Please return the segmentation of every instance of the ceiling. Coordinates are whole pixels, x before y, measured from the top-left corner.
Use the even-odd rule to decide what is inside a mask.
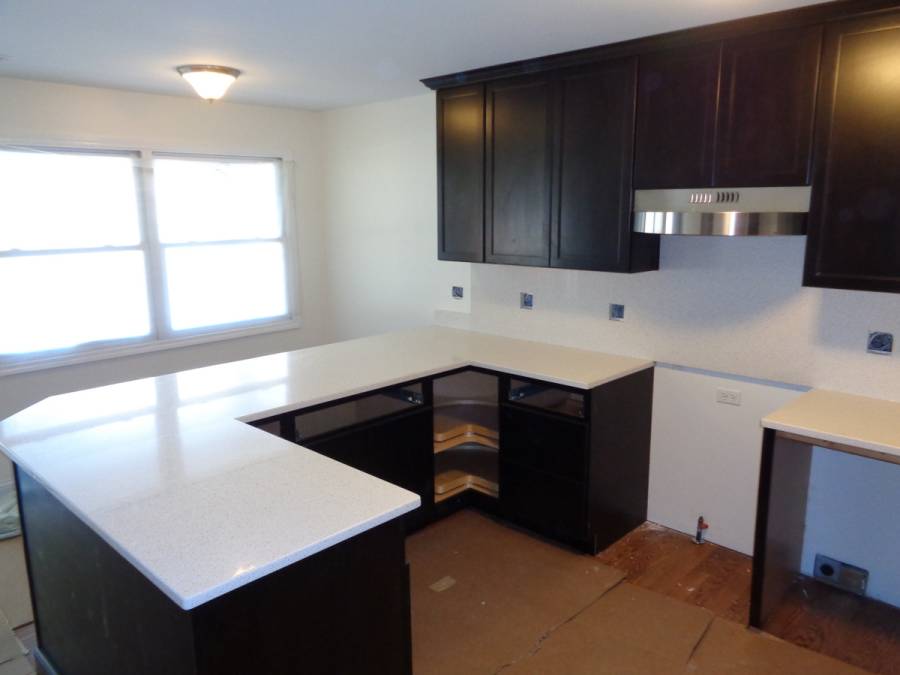
[[[173,69],[186,63],[208,63],[237,67],[245,73],[228,94],[230,101],[321,109],[414,95],[425,91],[418,79],[806,4],[809,0],[84,0],[0,0],[0,75],[185,96],[194,95]]]

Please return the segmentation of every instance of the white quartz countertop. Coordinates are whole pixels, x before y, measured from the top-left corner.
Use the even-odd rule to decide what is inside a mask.
[[[0,448],[181,607],[187,610],[419,507],[419,496],[243,423],[466,366],[473,366],[588,389],[653,366],[650,361],[438,327],[431,327],[321,346],[51,397],[0,423]]]
[[[762,423],[764,427],[821,441],[825,445],[836,445],[851,453],[856,449],[867,455],[894,462],[900,463],[900,403],[872,398],[824,390],[814,390],[800,396],[787,405],[763,418]]]

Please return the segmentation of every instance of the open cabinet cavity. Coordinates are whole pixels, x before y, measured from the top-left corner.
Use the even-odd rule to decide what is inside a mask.
[[[434,454],[434,499],[437,504],[470,489],[496,499],[499,495],[498,472],[499,429],[498,398],[498,378],[493,375],[472,371],[466,371],[433,380],[434,407],[433,442]]]

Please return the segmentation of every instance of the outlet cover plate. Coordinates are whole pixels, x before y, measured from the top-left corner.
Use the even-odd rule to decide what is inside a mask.
[[[742,396],[741,391],[737,390],[722,388],[717,388],[716,393],[716,401],[719,403],[737,406],[742,405]]]
[[[893,347],[893,334],[880,331],[873,331],[868,333],[867,349],[868,353],[883,355],[891,355]]]
[[[609,320],[616,321],[624,321],[625,315],[625,304],[609,304]]]
[[[533,309],[533,303],[534,301],[533,294],[524,292],[520,292],[520,308],[529,310]]]
[[[867,570],[837,560],[821,554],[816,554],[814,566],[814,575],[815,579],[858,595],[865,596],[869,574]]]

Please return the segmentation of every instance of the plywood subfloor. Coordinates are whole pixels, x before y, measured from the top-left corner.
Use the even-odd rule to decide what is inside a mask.
[[[696,545],[691,537],[647,522],[600,554],[598,560],[624,572],[628,582],[709,610],[720,617],[742,625],[748,621],[752,561],[750,557],[713,544]],[[900,609],[843,592],[802,577],[764,627],[767,632],[789,642],[882,675],[900,675]]]
[[[845,661],[875,673],[886,675],[900,675],[900,609],[851,594],[802,577],[794,585],[766,623],[765,630],[790,642]]]
[[[747,625],[749,614],[751,572],[752,558],[708,542],[699,546],[687,535],[650,523],[645,523],[599,554],[597,560],[622,571],[630,583],[709,610],[718,617]]]

